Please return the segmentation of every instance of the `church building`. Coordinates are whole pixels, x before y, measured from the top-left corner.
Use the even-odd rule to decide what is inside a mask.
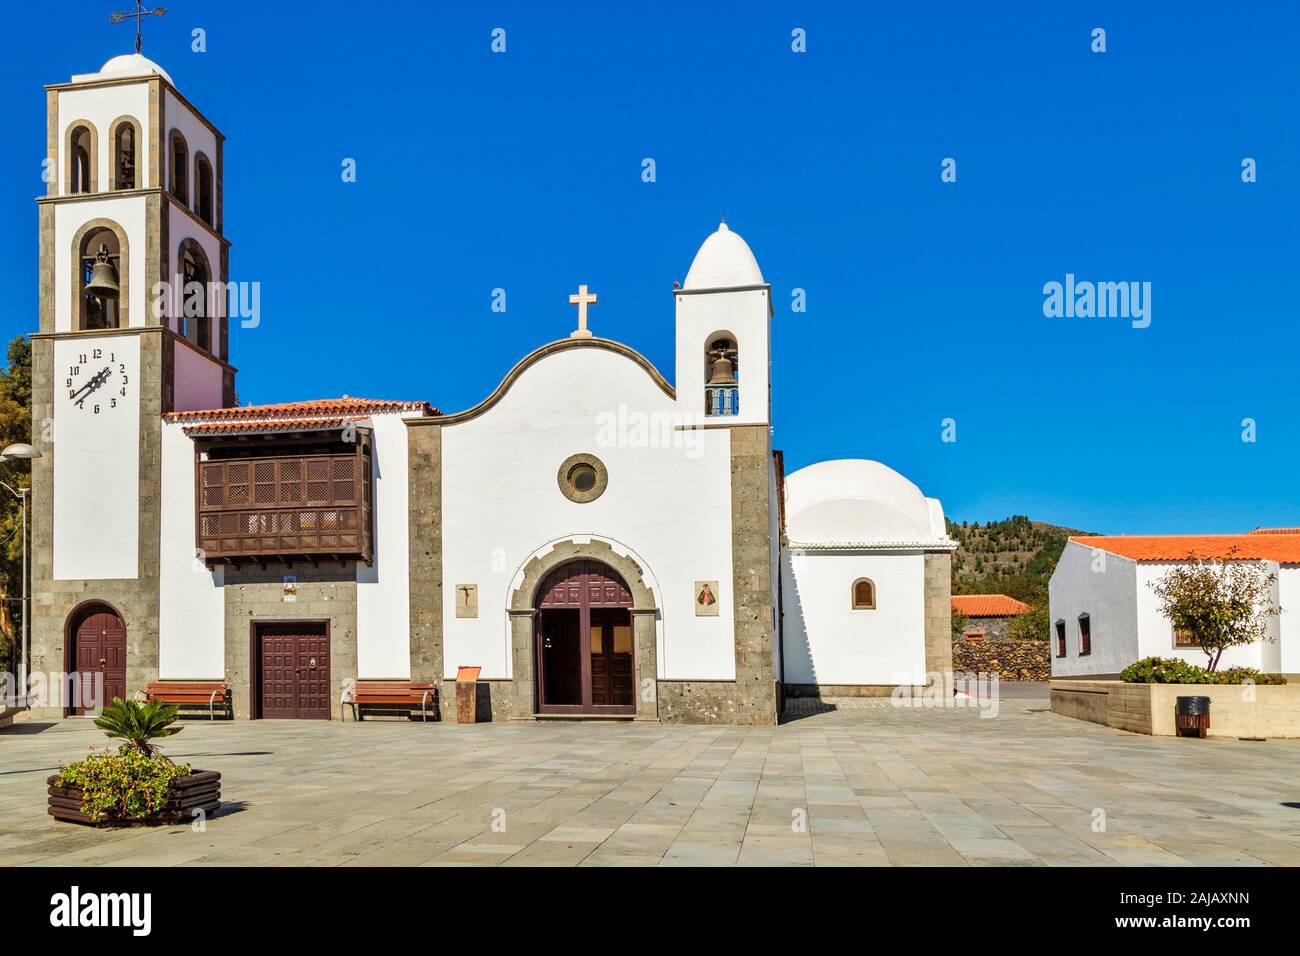
[[[663,334],[676,335],[674,382],[630,345],[599,337],[588,325],[597,294],[578,288],[578,330],[528,351],[473,408],[444,413],[419,396],[313,398],[259,406],[237,406],[227,321],[228,243],[223,212],[223,136],[157,65],[136,52],[47,89],[48,194],[39,199],[40,317],[33,343],[33,500],[32,671],[52,676],[44,714],[66,717],[94,710],[93,685],[107,698],[140,695],[154,680],[225,682],[235,718],[338,718],[352,682],[383,679],[433,682],[443,718],[454,718],[457,668],[480,667],[478,692],[493,720],[568,717],[773,725],[785,694],[868,695],[927,683],[950,666],[950,541],[940,503],[880,462],[859,460],[816,463],[786,475],[771,433],[772,291],[747,243],[724,223],[700,245],[682,286],[665,289]]]

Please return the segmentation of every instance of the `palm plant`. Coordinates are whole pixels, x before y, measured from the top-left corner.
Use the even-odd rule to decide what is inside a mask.
[[[155,755],[157,748],[149,742],[153,739],[170,736],[180,732],[184,728],[174,725],[179,708],[155,699],[143,703],[135,700],[124,700],[115,697],[94,722],[110,738],[118,738],[147,757]]]

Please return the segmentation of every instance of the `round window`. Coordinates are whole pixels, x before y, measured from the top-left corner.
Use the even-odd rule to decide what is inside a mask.
[[[569,471],[569,482],[572,488],[579,492],[587,492],[593,489],[597,482],[597,473],[594,467],[583,462]]]
[[[561,465],[557,475],[558,484],[561,491],[566,497],[575,502],[582,503],[593,501],[604,492],[608,481],[607,471],[603,463],[593,455],[580,454],[571,456]]]

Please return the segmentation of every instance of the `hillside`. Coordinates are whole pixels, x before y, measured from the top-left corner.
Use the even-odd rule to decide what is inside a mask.
[[[1004,593],[1039,608],[1046,608],[1048,582],[1068,537],[1083,532],[1031,520],[1025,516],[1017,515],[1006,519],[984,523],[947,522],[948,534],[960,544],[953,556],[952,594]]]

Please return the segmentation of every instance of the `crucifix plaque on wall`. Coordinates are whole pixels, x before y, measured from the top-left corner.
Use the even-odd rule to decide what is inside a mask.
[[[478,597],[476,584],[457,584],[456,589],[455,607],[457,618],[478,618]]]

